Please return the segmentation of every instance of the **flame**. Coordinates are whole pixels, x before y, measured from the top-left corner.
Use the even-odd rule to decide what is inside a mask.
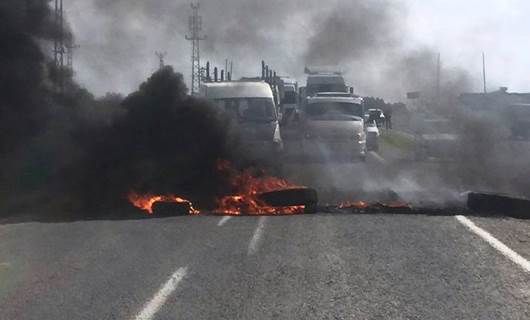
[[[305,205],[277,207],[270,206],[258,197],[262,193],[300,187],[281,178],[266,175],[264,171],[260,171],[257,176],[252,170],[248,169],[241,172],[233,168],[229,161],[219,160],[216,165],[217,169],[223,173],[228,179],[231,190],[229,195],[219,196],[215,201],[216,206],[214,212],[231,215],[248,214],[289,214],[304,213]],[[178,196],[171,194],[163,195],[145,194],[141,194],[134,192],[130,192],[127,198],[136,207],[146,211],[150,214],[153,214],[152,205],[158,201],[167,201],[187,204],[190,209],[190,214],[199,214],[200,210],[194,208],[190,201]]]
[[[275,207],[267,205],[266,203],[259,199],[259,194],[262,193],[300,187],[281,178],[265,175],[265,172],[261,171],[261,176],[257,177],[253,174],[252,170],[248,169],[241,172],[234,170],[228,161],[221,160],[217,162],[217,169],[225,173],[229,177],[232,188],[235,190],[235,194],[219,197],[216,202],[217,206],[214,211],[227,214],[236,215],[243,213],[262,214],[289,214],[304,213],[305,205],[281,207]]]
[[[353,208],[353,207],[361,209],[368,207],[368,203],[364,201],[360,200],[356,200],[358,201],[346,201],[342,202],[337,206],[342,209],[349,208]]]
[[[192,203],[190,201],[175,195],[168,194],[166,195],[158,195],[146,194],[142,195],[133,191],[128,194],[128,200],[136,207],[146,211],[150,214],[154,214],[153,213],[152,207],[155,202],[160,201],[164,201],[187,204],[189,207],[189,214],[198,214],[201,212],[194,208]]]
[[[234,196],[225,196],[218,199],[217,203],[217,207],[214,211],[230,215],[239,215],[243,213],[258,214],[295,214],[304,213],[305,205],[292,206],[276,207],[270,206],[260,200],[254,195],[236,195]]]

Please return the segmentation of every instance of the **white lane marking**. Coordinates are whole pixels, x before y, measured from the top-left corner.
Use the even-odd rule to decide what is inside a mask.
[[[248,252],[247,250],[248,255],[252,255],[256,253],[264,231],[263,231],[265,226],[266,216],[261,216],[258,222],[258,225],[255,230],[253,236],[250,241],[248,248]]]
[[[217,225],[217,226],[221,227],[222,226],[232,218],[232,216],[225,216],[221,218]]]
[[[164,304],[168,298],[178,286],[181,280],[186,276],[187,272],[187,267],[181,267],[175,271],[169,279],[160,289],[152,299],[146,304],[141,312],[136,316],[135,320],[150,320],[159,310]]]
[[[374,151],[370,151],[369,153],[377,160],[381,163],[384,164],[385,164],[388,162],[376,152]]]
[[[530,262],[498,240],[489,233],[475,224],[469,219],[463,216],[459,215],[454,218],[474,233],[481,237],[483,239],[491,246],[515,263],[525,270],[526,272],[530,272]]]

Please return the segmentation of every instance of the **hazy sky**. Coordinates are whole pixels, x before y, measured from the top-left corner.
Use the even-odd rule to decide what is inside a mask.
[[[337,60],[337,54],[346,54],[344,50],[355,51],[342,62],[350,80],[359,93],[398,99],[415,86],[391,75],[390,70],[411,52],[427,49],[432,52],[440,52],[444,69],[463,68],[470,74],[472,90],[481,90],[481,52],[486,51],[488,87],[492,90],[502,85],[510,87],[510,91],[530,91],[528,71],[530,67],[530,1],[520,0],[376,0],[360,2],[364,9],[356,10],[356,1],[329,0],[323,7],[318,0],[288,1],[202,0],[202,11],[205,32],[210,37],[204,44],[203,57],[224,65],[224,57],[233,58],[236,77],[258,74],[260,59],[268,60],[281,74],[290,74],[302,78],[303,67],[312,55],[311,48],[327,47],[330,64]],[[183,39],[187,28],[187,18],[190,13],[189,1],[177,0],[65,0],[68,18],[80,48],[76,52],[75,60],[76,76],[79,82],[98,95],[113,91],[127,94],[159,66],[154,51],[164,51],[168,53],[166,60],[189,79],[191,45]],[[345,43],[353,29],[356,34],[352,36],[365,50],[357,51],[355,45],[345,46],[339,44],[334,55],[329,55],[329,48],[334,42]],[[324,18],[338,16],[340,23],[331,23]],[[384,23],[366,24],[366,16]],[[322,33],[331,40],[322,42]]]

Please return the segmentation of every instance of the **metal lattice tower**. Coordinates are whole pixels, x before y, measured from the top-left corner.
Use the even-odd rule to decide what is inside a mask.
[[[55,0],[54,23],[55,21],[56,34],[54,38],[54,62],[56,67],[61,71],[64,66],[64,56],[65,52],[64,41],[64,33],[63,4],[63,0]]]
[[[64,36],[64,29],[63,0],[55,0],[54,21],[55,25],[54,48],[54,63],[56,68],[57,74],[57,85],[59,92],[63,92],[64,86],[64,57],[65,53]]]
[[[156,51],[155,54],[158,57],[159,61],[159,69],[163,69],[165,65],[165,64],[164,60],[167,54],[167,52],[162,52]]]
[[[200,3],[194,4],[192,2],[191,7],[194,13],[189,18],[189,27],[190,35],[185,36],[186,40],[192,41],[192,62],[191,85],[191,94],[193,95],[199,92],[201,77],[200,54],[200,41],[206,39],[206,36],[201,36],[200,33],[202,30],[202,18],[199,14]]]
[[[80,46],[72,43],[71,43],[66,46],[67,62],[67,67],[70,72],[73,72],[73,66],[74,50],[80,48]]]

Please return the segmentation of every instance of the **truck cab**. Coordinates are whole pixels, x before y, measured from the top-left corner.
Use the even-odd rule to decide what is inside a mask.
[[[323,156],[330,159],[346,158],[350,160],[357,160],[365,161],[366,157],[366,134],[364,122],[364,110],[362,98],[354,97],[329,96],[327,97],[308,97],[301,116],[303,135],[303,146],[304,152],[308,157],[315,156]]]

